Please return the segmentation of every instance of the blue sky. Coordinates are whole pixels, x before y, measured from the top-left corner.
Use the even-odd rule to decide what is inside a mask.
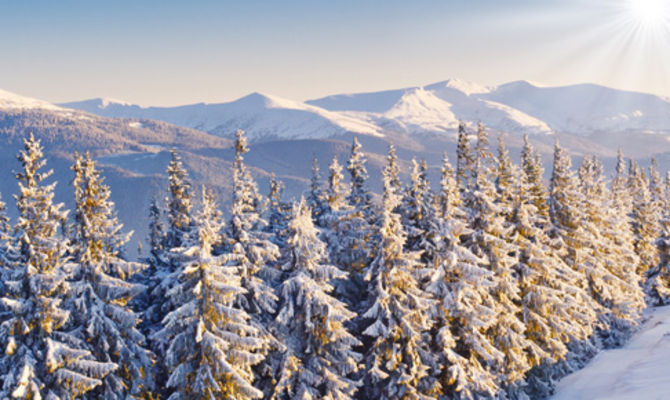
[[[145,105],[170,105],[233,100],[254,90],[300,100],[336,93],[380,90],[426,84],[454,77],[491,85],[522,79],[553,85],[592,82],[615,87],[670,95],[670,32],[663,23],[651,28],[638,26],[626,6],[630,0],[542,0],[290,1],[148,1],[25,1],[0,1],[0,89],[56,102],[96,97],[113,97]]]

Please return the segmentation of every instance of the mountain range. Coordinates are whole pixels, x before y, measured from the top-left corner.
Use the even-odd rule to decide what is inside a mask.
[[[556,133],[563,133],[586,137],[598,132],[631,131],[670,134],[670,99],[648,94],[618,90],[591,84],[556,87],[545,87],[525,81],[513,82],[494,87],[488,87],[460,80],[452,79],[422,87],[414,87],[370,93],[342,94],[301,102],[255,93],[231,102],[211,104],[203,103],[174,107],[142,107],[124,102],[101,98],[60,104],[64,107],[77,109],[102,116],[160,120],[226,137],[231,136],[237,128],[245,129],[251,141],[305,138],[318,139],[335,136],[345,132],[383,137],[389,132],[407,134],[438,133],[453,133],[461,120],[471,124],[482,122],[491,130],[519,134],[546,135]]]

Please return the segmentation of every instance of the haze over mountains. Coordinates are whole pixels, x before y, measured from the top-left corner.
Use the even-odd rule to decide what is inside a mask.
[[[550,88],[521,81],[490,88],[459,80],[449,80],[425,86],[370,93],[336,95],[303,102],[254,93],[232,102],[216,104],[201,103],[176,107],[141,107],[120,101],[96,99],[57,105],[0,90],[0,159],[6,167],[0,175],[0,191],[13,212],[11,196],[18,189],[11,170],[19,169],[15,156],[28,132],[33,132],[43,143],[49,166],[55,170],[54,179],[58,181],[57,199],[71,206],[70,168],[74,151],[91,151],[103,167],[122,221],[135,232],[135,242],[145,239],[147,208],[151,197],[164,197],[166,167],[171,146],[178,149],[193,180],[194,189],[204,184],[214,189],[225,210],[230,196],[232,150],[230,138],[237,129],[244,129],[252,146],[247,159],[263,193],[267,192],[269,175],[273,172],[286,184],[286,197],[299,195],[308,185],[313,157],[317,157],[323,172],[334,157],[346,166],[352,136],[358,136],[367,154],[371,189],[379,191],[379,177],[389,142],[396,144],[405,179],[409,172],[408,163],[412,157],[426,158],[435,183],[445,150],[453,160],[457,127],[460,119],[473,128],[481,121],[491,133],[492,147],[499,132],[504,132],[512,155],[517,158],[522,135],[528,132],[533,143],[543,156],[546,170],[550,173],[552,146],[556,138],[576,156],[591,153],[599,155],[610,168],[618,147],[645,165],[651,155],[656,154],[662,169],[670,167],[670,100],[658,96],[617,90],[590,84]]]

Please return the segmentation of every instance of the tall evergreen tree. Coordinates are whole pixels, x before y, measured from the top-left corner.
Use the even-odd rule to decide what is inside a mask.
[[[402,223],[407,235],[405,246],[408,250],[417,251],[422,238],[425,234],[426,228],[426,221],[429,213],[433,211],[434,204],[433,199],[433,194],[430,190],[430,184],[427,177],[427,166],[425,162],[420,163],[413,159],[412,162],[412,170],[410,184],[406,189],[400,206],[398,211],[402,218]]]
[[[274,174],[271,173],[268,214],[268,223],[267,230],[271,235],[273,242],[281,249],[284,247],[288,238],[288,225],[290,218],[290,205],[282,201],[283,190],[284,186],[282,182],[278,180]]]
[[[279,365],[278,370],[274,375],[279,377],[279,382],[270,398],[293,399],[351,399],[359,385],[352,377],[358,370],[361,355],[352,349],[361,344],[344,326],[356,315],[347,309],[345,304],[333,297],[333,280],[345,278],[346,274],[336,267],[328,264],[325,244],[319,239],[318,232],[313,224],[310,211],[303,199],[293,207],[292,217],[289,227],[288,251],[289,257],[282,266],[286,278],[279,287],[280,305],[277,317],[278,328],[288,348]]]
[[[464,123],[460,121],[458,129],[457,159],[456,178],[460,192],[462,193],[469,187],[474,165],[474,156],[471,149],[468,134]]]
[[[20,191],[16,196],[19,218],[13,234],[13,240],[19,252],[15,263],[4,278],[8,290],[2,301],[12,314],[0,325],[0,340],[4,353],[0,361],[1,398],[30,399],[69,399],[83,395],[101,384],[103,379],[119,367],[114,363],[96,361],[84,343],[63,328],[72,315],[62,304],[62,297],[68,295],[71,289],[66,281],[67,271],[72,267],[65,255],[68,250],[68,241],[58,233],[67,215],[62,204],[53,204],[55,183],[43,184],[53,171],[39,172],[45,165],[41,145],[32,134],[24,141],[25,147],[17,156],[23,167],[21,172],[16,173]]]
[[[570,157],[556,140],[551,181],[549,206],[551,221],[554,228],[553,234],[563,242],[564,248],[562,256],[564,262],[574,271],[579,272],[579,279],[572,284],[589,293],[589,298],[582,299],[594,312],[588,315],[596,316],[603,309],[592,297],[593,284],[599,280],[589,278],[589,276],[598,277],[600,273],[598,260],[594,259],[591,249],[593,238],[585,224],[588,217],[584,208],[584,195],[580,190],[579,183],[572,170]],[[595,328],[596,319],[589,321],[581,321],[587,330]],[[585,343],[586,347],[578,351],[589,353],[593,350]]]
[[[267,223],[262,217],[266,207],[266,202],[260,194],[256,183],[249,171],[244,161],[244,154],[248,152],[247,142],[243,132],[239,129],[236,134],[235,149],[235,158],[233,166],[233,196],[230,222],[227,227],[227,243],[225,247],[230,253],[239,245],[242,257],[241,263],[242,267],[241,272],[242,286],[245,290],[245,294],[239,297],[240,306],[251,315],[261,327],[264,321],[269,320],[276,310],[277,297],[268,282],[274,278],[273,265],[279,256],[279,249],[270,239],[269,235],[264,232]]]
[[[524,137],[524,144],[521,155],[521,168],[528,186],[528,194],[532,203],[535,207],[538,213],[545,217],[549,216],[548,204],[547,200],[548,196],[547,189],[543,182],[543,171],[541,160],[538,153],[534,149],[530,142],[527,133]]]
[[[644,173],[637,169],[632,177],[632,184],[628,187],[632,189],[632,211],[632,225],[635,238],[635,250],[640,260],[637,271],[643,278],[649,269],[659,264],[659,257],[656,246],[656,242],[661,232],[659,223],[660,217],[660,211],[657,202],[654,197],[658,195],[650,192],[649,182],[646,178]]]
[[[171,149],[171,160],[167,168],[168,179],[169,181],[168,190],[169,196],[167,200],[167,215],[168,223],[165,248],[169,249],[183,246],[188,242],[190,231],[193,226],[191,185],[186,171],[180,157],[177,153],[176,149]]]
[[[620,216],[612,212],[611,197],[602,179],[602,169],[596,157],[585,157],[579,170],[580,187],[584,198],[583,207],[585,215],[582,225],[590,236],[589,247],[592,259],[591,265],[585,270],[591,296],[603,307],[600,320],[605,322],[609,331],[606,336],[606,345],[619,345],[622,337],[628,335],[640,316],[640,312],[644,305],[644,297],[640,287],[640,280],[633,268],[637,259],[632,247],[626,248],[622,239],[626,232],[625,225],[621,223]]]
[[[460,237],[471,234],[463,217],[464,213],[460,208],[459,195],[454,174],[445,155],[443,164],[440,194],[436,209],[426,216],[426,231],[419,248],[423,253],[422,257],[430,274],[424,290],[431,294],[437,302],[430,310],[430,316],[433,321],[430,341],[435,358],[431,373],[434,381],[428,380],[431,394],[449,398],[475,398],[481,396],[493,396],[500,390],[492,367],[501,364],[504,356],[484,333],[495,323],[495,303],[489,292],[492,285],[493,274],[483,266],[487,262],[476,256],[460,243]]]
[[[519,381],[532,365],[527,352],[532,343],[525,337],[525,327],[520,319],[521,310],[519,305],[521,301],[519,289],[513,269],[517,262],[515,257],[517,250],[510,237],[511,226],[506,221],[500,204],[496,202],[497,192],[494,184],[496,173],[492,164],[493,160],[488,148],[488,136],[482,124],[479,125],[473,179],[465,197],[465,206],[467,210],[469,225],[472,231],[465,243],[474,254],[487,260],[488,267],[493,274],[493,285],[490,290],[495,303],[497,315],[496,322],[486,333],[490,339],[504,355],[502,365],[496,366],[502,384],[507,385]]]
[[[443,164],[441,170],[440,190],[435,200],[437,216],[447,220],[457,216],[457,211],[461,211],[462,215],[461,202],[461,198],[454,171],[445,152],[443,155]]]
[[[371,340],[365,358],[364,392],[367,398],[388,399],[422,399],[429,398],[424,392],[423,387],[424,381],[430,378],[430,367],[433,363],[432,355],[427,348],[425,337],[432,324],[427,314],[433,303],[420,288],[415,278],[415,270],[418,266],[418,254],[404,251],[405,237],[399,215],[393,211],[399,204],[400,199],[391,186],[389,170],[384,170],[384,188],[383,207],[380,219],[379,235],[381,240],[374,259],[367,273],[369,307],[362,317],[367,323],[363,334]]]
[[[150,370],[153,362],[144,346],[144,337],[137,328],[140,317],[128,307],[127,303],[145,287],[128,282],[129,277],[145,267],[140,264],[126,261],[122,257],[123,246],[129,241],[131,235],[121,233],[122,225],[118,222],[109,191],[88,152],[84,158],[77,154],[74,167],[75,218],[73,244],[74,260],[78,265],[70,271],[69,284],[72,292],[66,303],[73,312],[69,322],[72,334],[82,341],[97,360],[116,364],[118,368],[103,379],[103,384],[85,397],[91,398],[120,399],[147,397],[151,391]]]
[[[312,211],[314,221],[319,221],[322,214],[326,211],[325,196],[323,187],[321,182],[321,178],[318,159],[314,156],[312,164],[312,174],[309,193],[307,197],[307,201]]]
[[[176,284],[167,292],[177,306],[163,319],[163,328],[154,334],[155,339],[169,344],[164,359],[170,374],[166,384],[172,400],[201,398],[206,399],[246,399],[261,398],[264,394],[253,385],[255,378],[252,367],[262,361],[267,341],[262,333],[251,321],[251,316],[239,306],[238,298],[246,291],[241,285],[243,252],[242,245],[237,243],[233,252],[212,256],[212,247],[219,239],[222,228],[213,199],[203,190],[203,207],[193,224],[193,246],[176,248],[172,254],[175,264],[182,266],[170,275]]]

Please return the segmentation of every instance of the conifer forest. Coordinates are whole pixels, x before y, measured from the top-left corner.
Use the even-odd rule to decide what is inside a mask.
[[[158,399],[179,400],[202,399],[368,399],[372,400],[539,399],[552,395],[557,380],[585,365],[599,350],[623,345],[642,322],[645,307],[670,303],[670,173],[663,178],[654,159],[646,170],[620,152],[614,175],[605,177],[600,159],[587,155],[573,168],[569,154],[556,140],[549,181],[539,156],[526,136],[520,156],[509,154],[502,135],[491,143],[484,125],[472,130],[459,126],[456,160],[444,155],[440,182],[429,182],[427,162],[413,159],[410,180],[404,183],[393,144],[388,149],[381,196],[370,191],[364,149],[355,137],[346,166],[333,159],[327,171],[320,171],[315,159],[309,191],[290,201],[282,196],[283,183],[274,177],[267,191],[260,190],[243,158],[249,150],[242,130],[235,137],[231,205],[224,210],[208,187],[194,187],[176,149],[166,167],[169,185],[149,204],[141,204],[151,221],[140,259],[132,260],[124,254],[131,233],[123,228],[96,160],[89,154],[76,155],[69,183],[75,206],[71,211],[54,201],[54,188],[40,142],[29,134],[12,168],[19,188],[14,200],[18,218],[8,218],[6,196],[0,207],[0,399]]]

